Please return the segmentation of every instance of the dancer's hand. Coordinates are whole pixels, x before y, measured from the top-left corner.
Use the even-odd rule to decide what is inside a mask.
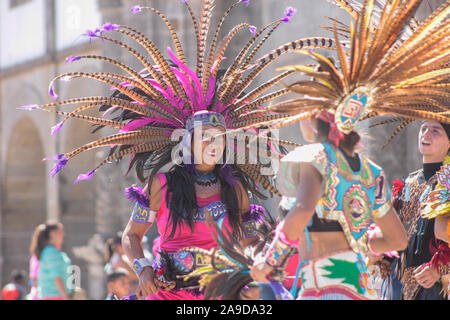
[[[427,289],[432,287],[440,278],[440,274],[432,267],[428,265],[422,265],[415,269],[413,273],[416,280],[421,286]]]
[[[145,267],[141,274],[140,273],[139,282],[139,288],[137,294],[137,295],[140,299],[150,295],[155,294],[159,291],[159,289],[156,285],[154,279],[155,279],[155,275],[153,269],[149,267]]]
[[[268,265],[264,262],[260,262],[258,263],[253,265],[250,271],[250,274],[252,278],[256,281],[265,283],[269,283],[269,281],[267,278],[273,270],[273,268]]]
[[[384,255],[376,255],[370,252],[367,253],[368,263],[369,265],[373,265],[377,263],[378,262],[382,261],[384,257],[382,256]]]
[[[391,264],[389,261],[385,260],[382,260],[377,263],[378,267],[379,266],[381,278],[384,279],[388,278],[392,273],[392,269]]]

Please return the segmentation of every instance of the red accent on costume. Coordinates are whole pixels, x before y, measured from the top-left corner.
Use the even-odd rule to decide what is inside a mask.
[[[434,269],[439,271],[439,267],[440,265],[445,266],[450,265],[450,247],[446,244],[441,242],[437,243],[437,247],[435,247],[430,241],[430,243],[429,247],[430,251],[433,255],[432,259],[426,264],[433,267]]]
[[[330,129],[328,137],[331,142],[337,147],[339,147],[339,142],[345,138],[345,134],[339,130],[335,122],[335,118],[333,114],[329,112],[322,112],[317,118],[325,122],[329,123],[330,127]]]

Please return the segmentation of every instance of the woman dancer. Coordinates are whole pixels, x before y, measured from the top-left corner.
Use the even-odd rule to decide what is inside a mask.
[[[82,152],[101,147],[113,147],[109,156],[95,169],[79,176],[76,182],[92,178],[102,165],[131,154],[130,168],[135,167],[139,180],[146,184],[145,190],[135,187],[127,189],[127,195],[136,205],[123,239],[124,249],[141,281],[140,295],[152,294],[151,299],[192,297],[196,294],[187,293],[186,288],[196,290],[199,284],[195,281],[185,282],[175,277],[202,263],[202,252],[195,255],[175,251],[189,245],[196,245],[200,250],[212,248],[213,240],[207,233],[207,219],[230,229],[243,243],[252,241],[255,225],[262,213],[262,208],[249,205],[247,191],[261,198],[265,197],[257,188],[257,183],[272,193],[280,194],[271,181],[270,160],[279,154],[275,142],[296,147],[293,143],[276,141],[257,129],[244,134],[240,132],[259,120],[275,121],[278,116],[269,111],[256,119],[250,113],[270,101],[287,94],[289,90],[283,89],[260,96],[294,71],[289,71],[268,80],[247,93],[243,93],[263,69],[284,53],[300,48],[330,48],[334,40],[325,38],[298,39],[275,50],[259,60],[260,66],[246,74],[237,70],[246,69],[265,42],[280,25],[289,22],[295,10],[289,7],[283,17],[260,29],[245,23],[238,24],[219,42],[219,35],[227,15],[240,4],[249,5],[249,0],[238,1],[225,12],[208,44],[214,0],[204,0],[200,20],[195,16],[187,0],[183,0],[192,20],[197,44],[196,68],[189,68],[183,48],[171,23],[161,12],[153,8],[134,6],[131,12],[135,14],[147,9],[159,16],[169,29],[175,50],[168,49],[168,60],[152,41],[133,28],[109,23],[96,30],[87,32],[87,36],[116,44],[135,57],[146,68],[139,72],[116,60],[100,56],[72,56],[67,59],[68,63],[86,59],[94,59],[113,64],[128,75],[96,72],[71,72],[58,76],[51,82],[49,94],[57,100],[54,84],[55,80],[69,81],[74,78],[89,78],[108,84],[116,90],[112,97],[89,97],[60,101],[41,106],[29,105],[21,109],[51,111],[66,117],[51,130],[55,135],[69,118],[77,118],[99,126],[117,129],[118,133],[87,144],[73,151],[54,158],[57,162],[50,174],[55,175],[66,166],[71,159]],[[149,267],[143,255],[139,239],[155,220],[161,233],[160,258],[155,261],[154,270]],[[231,65],[225,70],[220,68],[227,49],[234,37],[245,29],[250,30],[251,38],[231,61]],[[138,43],[148,53],[145,57],[129,45],[110,37],[110,33],[116,33]],[[106,113],[101,117],[84,116],[81,112],[97,107]],[[72,104],[82,104],[72,112],[66,113],[52,108]],[[250,151],[253,145],[259,146],[258,161],[252,161]],[[225,143],[218,140],[225,134],[234,136]],[[171,164],[168,174],[157,174],[162,168]],[[157,288],[166,289],[166,293],[156,294]],[[206,167],[201,162],[213,159]]]
[[[290,86],[291,90],[303,94],[301,98],[274,106],[269,109],[286,114],[287,123],[307,119],[300,124],[305,139],[316,144],[298,148],[283,159],[279,174],[280,190],[284,196],[295,198],[295,203],[287,217],[278,227],[278,232],[268,251],[264,262],[255,264],[251,271],[254,280],[265,282],[272,271],[278,268],[291,246],[298,246],[301,256],[300,275],[302,283],[299,299],[377,299],[363,259],[365,254],[380,255],[382,251],[403,250],[407,244],[406,233],[389,200],[389,189],[382,169],[363,156],[357,153],[355,147],[361,137],[353,130],[358,121],[380,115],[395,115],[401,122],[399,130],[416,119],[427,119],[450,123],[447,107],[432,99],[446,94],[440,82],[448,73],[446,56],[441,54],[445,47],[449,30],[445,26],[445,16],[449,9],[447,4],[439,8],[406,39],[401,37],[401,31],[421,1],[412,0],[402,2],[386,3],[376,24],[374,17],[373,1],[366,1],[356,22],[350,29],[350,53],[348,59],[334,27],[341,72],[337,70],[330,60],[314,52],[305,52],[319,63],[321,70],[317,71],[307,66],[291,66],[287,70],[297,70],[314,77],[316,81],[302,81]],[[431,44],[426,40],[427,45],[418,42],[432,34],[434,39]],[[315,230],[306,231],[310,222]],[[326,219],[324,224],[320,224],[319,219]],[[379,227],[373,230],[373,222]]]

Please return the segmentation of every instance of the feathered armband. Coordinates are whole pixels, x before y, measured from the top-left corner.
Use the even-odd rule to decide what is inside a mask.
[[[143,190],[139,187],[131,187],[125,189],[125,194],[128,200],[135,202],[135,205],[131,217],[133,221],[143,224],[151,223],[155,220],[156,212],[150,210],[149,205],[149,201],[148,197]]]
[[[246,238],[250,238],[255,237],[258,235],[257,230],[258,225],[261,224],[265,223],[263,218],[264,218],[266,212],[264,207],[257,205],[250,205],[250,211],[247,212],[243,214],[242,218],[243,222],[242,226],[244,233],[244,237]]]

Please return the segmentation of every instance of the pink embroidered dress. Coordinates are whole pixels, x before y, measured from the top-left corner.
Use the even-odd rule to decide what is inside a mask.
[[[165,174],[158,175],[162,189],[161,205],[157,213],[156,220],[157,226],[160,236],[159,245],[160,252],[165,252],[162,254],[158,254],[153,265],[156,276],[160,281],[171,281],[166,278],[169,263],[176,269],[176,273],[186,274],[200,266],[210,264],[206,260],[204,254],[183,251],[182,249],[188,246],[209,250],[217,246],[212,234],[213,230],[207,225],[206,218],[206,211],[210,212],[212,218],[221,228],[225,227],[231,230],[225,205],[221,200],[221,193],[207,198],[201,198],[197,197],[197,203],[200,208],[194,216],[194,227],[192,231],[187,223],[183,223],[177,228],[173,237],[169,237],[172,231],[173,226],[170,220],[170,212],[167,206],[166,199],[167,188],[166,183],[167,182]],[[156,294],[147,297],[147,300],[202,300],[204,295],[197,290],[189,288],[184,290],[178,282],[174,289],[167,291],[162,289]]]

